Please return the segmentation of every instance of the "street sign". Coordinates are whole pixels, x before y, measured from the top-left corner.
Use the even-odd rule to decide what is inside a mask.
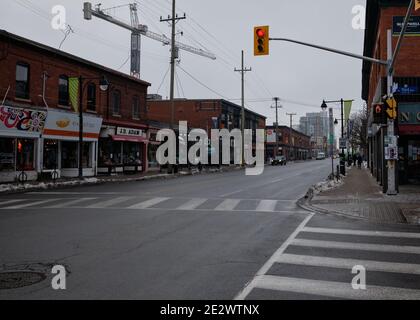
[[[346,149],[347,147],[347,143],[346,139],[342,138],[340,138],[339,141],[340,149]]]
[[[398,158],[397,147],[393,146],[394,147],[386,147],[385,150],[385,160],[398,160]]]

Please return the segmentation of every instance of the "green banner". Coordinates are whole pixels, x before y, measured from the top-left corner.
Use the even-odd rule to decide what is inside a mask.
[[[349,119],[351,111],[352,105],[353,102],[351,101],[344,101],[344,120],[346,124]]]
[[[77,78],[69,78],[69,96],[71,105],[74,111],[77,112],[79,111],[79,107],[78,103],[79,97],[79,79]]]

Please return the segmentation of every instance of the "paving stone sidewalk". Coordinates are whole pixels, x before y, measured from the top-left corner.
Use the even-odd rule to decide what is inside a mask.
[[[370,173],[369,169],[353,167],[348,171],[343,183],[340,187],[322,192],[314,195],[308,204],[315,210],[327,213],[333,213],[355,217],[383,223],[405,223],[420,224],[420,187],[401,188],[398,196],[388,196],[382,193],[382,189],[377,183]]]

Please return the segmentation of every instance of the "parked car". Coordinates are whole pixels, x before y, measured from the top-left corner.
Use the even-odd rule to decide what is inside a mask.
[[[327,157],[325,157],[325,153],[323,152],[318,152],[316,159],[317,160],[323,160]]]
[[[285,156],[276,156],[275,158],[271,160],[271,165],[285,165],[287,164],[287,160],[286,160]]]

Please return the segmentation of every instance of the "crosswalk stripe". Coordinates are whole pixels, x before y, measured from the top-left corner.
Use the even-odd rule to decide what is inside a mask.
[[[134,205],[128,207],[127,209],[145,209],[162,202],[170,199],[171,198],[163,197],[158,197],[148,200],[144,201]]]
[[[80,203],[81,202],[92,200],[98,199],[96,198],[80,198],[78,199],[74,199],[69,201],[65,201],[55,205],[47,206],[44,208],[60,208],[69,207]]]
[[[241,200],[237,199],[226,199],[221,203],[213,210],[218,211],[231,211],[239,204]]]
[[[20,202],[27,200],[29,199],[11,199],[13,200],[8,200],[0,202],[0,205],[4,205],[13,203]]]
[[[366,268],[366,270],[374,271],[391,272],[411,274],[420,274],[420,264],[401,263],[380,261],[364,260],[355,259],[337,258],[314,256],[310,256],[290,254],[284,254],[277,258],[277,263],[291,264],[322,267],[342,268],[351,269],[356,265],[361,265]]]
[[[104,208],[109,207],[116,204],[120,203],[125,202],[135,197],[125,196],[123,197],[119,197],[104,201],[94,204],[88,206],[85,208]]]
[[[408,232],[399,232],[377,231],[360,230],[342,229],[322,228],[306,227],[301,232],[322,233],[331,234],[354,235],[368,236],[391,237],[412,238],[416,238],[420,239],[420,233]]]
[[[258,288],[272,290],[284,291],[309,294],[332,297],[345,299],[382,300],[415,300],[420,299],[420,290],[370,285],[366,285],[366,290],[356,290],[352,288],[351,283],[303,279],[299,278],[282,277],[278,276],[265,275],[259,277],[256,286]]]
[[[45,199],[47,200],[43,200],[17,205],[5,207],[0,208],[1,209],[18,209],[28,207],[36,207],[42,204],[54,201],[60,200],[62,199]]]
[[[187,202],[184,204],[176,208],[176,210],[193,210],[195,209],[207,201],[207,199],[199,198],[195,199],[192,199]]]
[[[258,205],[256,209],[256,211],[268,211],[270,212],[274,211],[277,204],[277,201],[275,200],[261,200]]]
[[[391,252],[420,254],[420,246],[406,246],[392,245],[374,244],[360,243],[340,242],[334,241],[312,240],[300,239],[296,239],[290,244],[295,246],[312,247],[324,248],[345,249],[350,249],[368,251]]]

